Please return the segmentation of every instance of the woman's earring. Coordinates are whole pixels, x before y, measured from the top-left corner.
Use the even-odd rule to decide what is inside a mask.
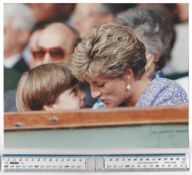
[[[131,88],[130,84],[127,84],[126,89],[128,92]]]

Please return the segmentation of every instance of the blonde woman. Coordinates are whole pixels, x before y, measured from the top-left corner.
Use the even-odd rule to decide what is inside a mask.
[[[78,85],[78,81],[71,73],[67,66],[63,63],[51,63],[47,64],[44,64],[36,67],[24,73],[21,78],[18,85],[16,95],[16,103],[18,111],[24,112],[25,111],[39,111],[45,110],[43,111],[58,110],[70,110],[83,108],[85,104],[84,103],[85,94],[79,89]]]
[[[155,106],[163,106],[187,104],[188,102],[187,95],[180,85],[171,80],[158,78],[160,79],[151,80],[143,75],[145,71],[145,66],[147,61],[145,55],[145,46],[136,36],[132,29],[128,27],[122,26],[115,24],[106,24],[94,30],[86,37],[82,41],[76,48],[73,57],[71,66],[74,74],[80,81],[86,81],[90,84],[92,97],[100,100],[109,108],[120,106],[146,107]]]

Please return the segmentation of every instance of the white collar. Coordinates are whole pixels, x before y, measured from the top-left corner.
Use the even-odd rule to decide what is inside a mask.
[[[7,68],[12,68],[20,59],[20,54],[16,54],[14,55],[10,56],[12,57],[6,57],[8,58],[4,59],[4,66]]]

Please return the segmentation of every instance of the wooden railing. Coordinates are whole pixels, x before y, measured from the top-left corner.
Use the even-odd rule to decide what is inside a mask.
[[[41,129],[66,128],[85,127],[108,126],[132,125],[147,124],[182,123],[188,123],[188,106],[173,106],[175,107],[141,108],[118,108],[102,110],[94,110],[90,109],[75,111],[69,111],[47,112],[39,112],[7,113],[4,114],[4,127],[5,131],[18,130]]]

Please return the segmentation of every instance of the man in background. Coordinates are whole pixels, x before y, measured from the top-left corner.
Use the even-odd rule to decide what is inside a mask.
[[[31,31],[36,21],[33,13],[30,8],[23,4],[5,4],[4,7],[4,67],[9,69],[13,69],[21,73],[25,71],[29,68],[27,64],[22,56],[22,53],[25,46],[28,41],[30,34]]]
[[[71,27],[68,26],[63,23],[53,23],[43,28],[45,29],[40,30],[38,34],[38,37],[36,37],[36,48],[34,45],[31,49],[30,47],[33,58],[33,67],[38,65],[52,62],[61,61],[69,62],[70,60],[75,47],[80,41],[80,37],[77,31]],[[31,42],[31,37],[30,40]]]
[[[71,19],[72,19],[72,23],[74,26],[79,32],[81,36],[82,37],[86,36],[88,33],[92,28],[101,26],[103,24],[113,22],[115,18],[115,15],[120,12],[128,9],[135,6],[137,4],[129,3],[121,3],[117,4],[109,3],[78,3],[75,8],[74,12]]]
[[[15,100],[11,100],[16,98],[15,97],[15,90],[21,74],[29,69],[28,65],[22,55],[24,48],[28,41],[30,34],[31,31],[34,25],[35,25],[36,19],[33,13],[30,8],[23,4],[16,3],[14,4],[4,4],[4,110],[7,111],[15,111],[16,109],[15,104]]]

